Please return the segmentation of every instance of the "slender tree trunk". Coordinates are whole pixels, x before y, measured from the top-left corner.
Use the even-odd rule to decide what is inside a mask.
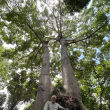
[[[14,108],[17,104],[16,100],[13,104],[8,110],[13,110]]]
[[[99,110],[102,110],[102,97],[104,89],[102,85],[104,85],[102,83],[100,84],[101,90],[100,97],[100,101]]]
[[[43,110],[43,108],[47,100],[48,101],[50,99],[51,85],[51,83],[49,71],[50,64],[49,59],[49,53],[48,44],[44,43],[43,46],[43,52],[44,50],[43,57],[43,61],[42,65],[41,74],[39,80],[38,90],[35,103],[33,109],[34,110]]]
[[[75,75],[73,71],[73,69],[71,65],[67,51],[67,47],[66,40],[65,38],[62,38],[60,42],[61,44],[61,56],[62,70],[62,74],[63,80],[62,81],[63,87],[65,91],[66,95],[72,96],[73,98],[77,98],[79,102],[81,107],[83,110],[87,110],[87,108],[83,105],[82,100],[81,94],[78,82],[77,81]]]

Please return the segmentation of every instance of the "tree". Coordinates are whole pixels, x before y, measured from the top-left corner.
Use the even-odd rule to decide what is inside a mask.
[[[47,1],[40,1],[40,2],[32,0],[30,1],[27,0],[23,5],[23,1],[18,3],[17,1],[9,2],[2,0],[3,3],[5,3],[5,11],[2,7],[1,16],[3,20],[6,24],[7,30],[1,30],[2,37],[2,41],[3,40],[7,43],[15,44],[14,49],[8,49],[3,52],[2,56],[12,59],[11,70],[15,71],[19,69],[21,70],[25,70],[29,69],[29,73],[26,73],[27,77],[31,72],[35,74],[35,71],[39,72],[37,68],[41,68],[42,64],[42,70],[40,76],[41,77],[38,88],[38,91],[42,90],[42,86],[44,85],[44,93],[45,91],[45,83],[46,79],[42,82],[43,75],[45,71],[48,72],[44,74],[49,78],[50,77],[49,73],[49,54],[47,44],[54,53],[57,52],[59,45],[61,45],[61,56],[63,85],[64,90],[64,94],[69,95],[73,97],[78,99],[79,102],[82,109],[86,109],[82,102],[81,94],[78,83],[75,76],[78,76],[76,71],[74,75],[73,70],[74,70],[79,68],[84,71],[84,69],[81,69],[81,66],[87,65],[87,61],[91,62],[90,66],[95,64],[92,58],[94,58],[95,52],[91,52],[94,48],[102,46],[103,42],[105,41],[104,38],[107,34],[109,29],[109,19],[108,15],[109,11],[109,2],[103,1],[105,2],[102,4],[99,0],[96,4],[94,0],[90,9],[84,9],[80,14],[78,18],[75,16],[71,16],[66,9],[65,5],[61,0],[57,3],[52,3],[52,4]],[[80,56],[82,51],[85,58],[85,63],[83,59],[80,63],[76,58],[74,63],[74,67],[72,67],[69,58],[74,58],[74,50],[78,51],[75,56],[75,58],[78,54]],[[54,76],[56,68],[60,71],[61,65],[55,65],[60,63],[51,59],[51,70],[50,73]],[[50,93],[48,91],[48,95],[47,95],[41,99],[43,102],[43,98],[45,98],[44,102],[41,104],[45,105],[44,104],[48,98]],[[36,108],[40,96],[37,92],[37,99],[35,103]],[[40,11],[37,4],[42,5],[40,6],[45,7]],[[45,64],[48,64],[48,70],[45,70]],[[50,84],[50,80],[48,80],[49,86],[49,91],[51,86]],[[104,3],[106,6],[102,11],[103,5]],[[41,59],[43,53],[43,60],[41,65]],[[60,60],[60,55],[55,58]],[[45,63],[45,54],[47,59]],[[41,44],[43,48],[43,51],[41,49]],[[91,73],[93,68],[89,72]],[[100,5],[102,7],[99,7],[99,3]],[[45,50],[44,46],[46,48],[46,52]],[[69,54],[71,56],[68,56],[68,52]],[[18,98],[18,102],[20,101]],[[11,2],[11,7],[10,5]]]
[[[4,106],[3,108],[3,105],[6,99],[6,93],[2,92],[1,90],[3,90],[6,86],[8,82],[9,78],[10,80],[9,69],[9,62],[1,56],[1,54],[4,50],[3,46],[1,45],[0,44],[0,110],[3,110]]]
[[[5,93],[0,93],[0,100],[1,98],[0,103],[0,110],[4,109],[3,108],[3,106],[2,108],[4,101],[5,103],[6,95]]]
[[[7,79],[8,81],[10,79],[10,75],[8,74],[9,70],[9,65],[8,61],[1,56],[1,54],[4,50],[3,46],[0,45],[0,90],[3,90],[7,83]]]
[[[26,71],[23,70],[23,71],[16,73],[18,72],[13,71],[11,74],[11,76],[13,79],[9,81],[8,85],[7,83],[7,88],[9,93],[8,98],[8,102],[6,107],[5,108],[9,110],[17,109],[16,105],[21,101],[27,102],[28,101],[35,98],[38,86],[38,83],[36,83],[36,79],[38,79],[38,75],[36,74],[30,73],[29,76],[27,75]],[[28,81],[26,80],[29,79]]]
[[[87,6],[87,4],[91,1],[89,0],[64,0],[65,3],[67,8],[70,12],[70,13],[79,12],[85,7]]]
[[[46,43],[44,43],[43,46],[43,52],[44,50],[43,58],[43,62],[42,66],[41,73],[39,80],[38,90],[36,100],[34,105],[33,110],[38,110],[36,109],[42,110],[47,100],[49,100],[51,92],[51,84],[49,70],[50,65],[49,60],[49,51],[48,47]]]

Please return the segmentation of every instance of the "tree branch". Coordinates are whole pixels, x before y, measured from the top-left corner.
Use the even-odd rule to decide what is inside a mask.
[[[19,60],[22,60],[23,58],[30,57],[30,55],[31,53],[35,52],[36,49],[29,54],[27,55],[22,57],[22,58],[18,58]],[[37,46],[40,47],[36,54],[36,57],[41,48],[42,48],[42,46],[40,47],[41,43]],[[37,58],[35,57],[35,58]]]
[[[40,37],[31,26],[26,20],[25,22],[26,24],[33,33],[37,36],[39,40],[43,43],[43,41]],[[21,16],[13,10],[12,10],[8,4],[5,0],[2,1],[5,2],[9,9],[18,16],[20,16],[22,19],[22,16]]]
[[[53,15],[55,19],[58,31],[58,34],[60,32],[59,29],[57,18],[55,15],[54,11],[54,7],[53,10]]]
[[[61,6],[60,2],[61,4],[60,0],[59,1],[60,13],[60,38],[62,38],[62,25],[63,21],[62,16]]]
[[[73,41],[74,44],[75,40],[83,36],[85,34],[83,34],[81,35],[76,38],[72,40],[65,40],[68,41]]]
[[[51,40],[57,40],[57,38],[56,38],[44,37]]]
[[[29,30],[30,28],[32,32],[38,37],[41,42],[43,42],[43,41],[40,37],[34,30],[30,25],[31,24],[27,24],[27,25],[29,28]]]
[[[81,35],[74,39],[75,40],[83,36],[85,34],[81,34]],[[66,41],[70,41],[72,40],[68,40]]]
[[[15,0],[14,2],[17,7],[19,11],[21,11],[20,8],[16,2]],[[9,1],[10,1],[11,0],[9,0]]]
[[[48,4],[47,2],[46,4],[46,2],[42,0],[48,7],[53,15],[55,19],[56,24],[58,31],[59,34],[59,28],[57,18],[55,15],[54,11],[54,7],[53,6],[53,11]]]
[[[19,14],[13,11],[5,0],[2,0],[7,6],[14,14],[19,15]]]
[[[84,35],[83,33],[81,36],[80,36],[72,40],[69,41],[73,41],[67,44],[69,44],[79,42],[87,39],[90,38],[97,32],[106,25],[104,24],[107,24],[108,23],[110,19],[110,17],[107,21],[96,30],[91,34],[89,35],[85,38],[79,40],[75,40],[78,38]]]

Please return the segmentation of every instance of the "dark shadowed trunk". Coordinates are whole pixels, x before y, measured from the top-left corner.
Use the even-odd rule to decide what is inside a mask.
[[[77,98],[79,102],[81,107],[83,110],[87,110],[87,108],[83,105],[82,100],[81,94],[78,82],[77,81],[75,75],[73,71],[73,69],[71,65],[67,51],[67,46],[66,39],[64,38],[62,38],[60,42],[61,44],[61,56],[62,70],[62,74],[63,82],[62,80],[63,87],[65,91],[65,94],[74,98]]]
[[[103,85],[105,83],[105,79],[104,82],[99,84],[101,88],[100,99],[100,101],[99,110],[102,110],[103,109],[102,98],[104,90]]]
[[[43,46],[43,52],[44,50],[43,57],[43,61],[42,65],[41,74],[39,80],[38,90],[35,103],[33,109],[34,110],[43,110],[43,108],[47,100],[48,101],[50,99],[51,85],[51,83],[49,71],[50,64],[49,59],[49,53],[48,44],[44,43]]]
[[[7,109],[9,110],[13,110],[17,104],[17,101],[16,101],[11,105],[11,107]],[[2,108],[2,110],[3,110],[3,109]]]

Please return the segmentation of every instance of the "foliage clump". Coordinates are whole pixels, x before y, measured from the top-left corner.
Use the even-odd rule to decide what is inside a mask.
[[[64,0],[65,3],[67,8],[71,13],[74,12],[78,12],[82,10],[89,2],[91,0]]]
[[[66,95],[61,95],[63,96],[58,96],[56,100],[57,104],[58,103],[65,108],[68,108],[70,110],[82,110],[80,107],[79,103],[77,99],[78,98],[74,98],[70,96]]]

